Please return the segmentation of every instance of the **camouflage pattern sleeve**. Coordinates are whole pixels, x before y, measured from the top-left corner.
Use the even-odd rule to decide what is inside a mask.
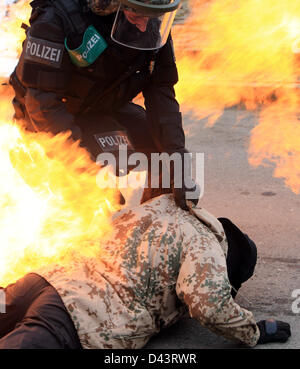
[[[188,306],[191,317],[196,319],[203,326],[209,329],[215,333],[234,341],[243,343],[251,347],[255,346],[259,338],[260,334],[252,313],[244,309],[234,302],[230,292],[231,288],[227,273],[226,261],[224,253],[219,243],[212,233],[203,232],[203,227],[198,227],[198,232],[191,232],[191,230],[183,229],[183,235],[187,242],[187,247],[185,247],[181,257],[181,266],[178,277],[176,287],[176,292],[179,298]]]

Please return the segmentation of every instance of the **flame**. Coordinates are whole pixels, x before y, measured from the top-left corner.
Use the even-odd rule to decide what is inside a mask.
[[[31,270],[45,266],[52,262],[67,263],[70,259],[80,255],[88,256],[101,254],[99,241],[105,232],[110,230],[110,216],[112,212],[117,210],[116,193],[111,190],[103,190],[96,185],[96,178],[99,168],[90,158],[88,154],[78,143],[68,139],[68,133],[61,134],[53,137],[45,133],[36,134],[27,132],[0,116],[0,232],[1,236],[0,253],[0,282],[2,286],[15,280]],[[3,111],[4,104],[2,99],[1,111]]]
[[[184,111],[193,112],[197,118],[206,118],[209,126],[215,123],[226,108],[238,105],[243,106],[258,116],[259,123],[252,129],[249,147],[249,163],[255,166],[268,164],[275,165],[274,176],[285,178],[285,183],[296,193],[300,193],[300,126],[298,118],[299,98],[298,80],[299,76],[300,28],[300,3],[293,0],[282,2],[271,0],[191,0],[181,13],[189,16],[174,27],[173,34],[180,80],[176,87],[176,93]],[[90,159],[87,153],[64,134],[53,137],[47,134],[29,134],[12,122],[11,91],[5,86],[0,86],[0,233],[1,237],[0,254],[0,285],[8,284],[32,269],[54,262],[67,262],[76,254],[99,255],[99,240],[105,231],[110,230],[109,214],[117,208],[115,193],[98,188],[95,177],[99,169]],[[21,0],[8,7],[0,6],[0,12],[7,11],[0,28],[0,75],[8,75],[16,62],[25,33],[20,27],[22,22],[28,23],[30,11],[29,0]]]
[[[177,96],[184,110],[192,111],[198,118],[207,118],[208,126],[215,123],[225,109],[239,104],[258,115],[259,123],[252,131],[249,149],[249,163],[255,166],[271,164],[276,166],[273,176],[285,178],[285,183],[296,193],[300,193],[300,126],[298,118],[299,102],[299,90],[297,84],[299,77],[299,59],[297,55],[300,51],[300,3],[293,0],[278,2],[271,0],[254,0],[232,1],[225,0],[199,1],[194,0],[190,2],[191,13],[184,23],[174,27],[173,35],[179,71],[180,81],[176,87]]]
[[[21,28],[22,23],[28,24],[28,20],[31,12],[31,8],[29,5],[30,0],[22,0],[18,2],[14,2],[12,5],[0,4],[0,17],[1,22],[0,31],[0,76],[8,76],[12,72],[16,62],[16,60],[20,54],[22,49],[22,42],[25,38],[25,34],[24,29]],[[2,20],[1,15],[4,15]]]
[[[5,83],[0,86],[0,231],[1,238],[0,249],[0,285],[3,286],[16,280],[28,272],[55,262],[67,264],[78,255],[90,256],[101,255],[100,238],[111,229],[110,217],[119,207],[115,190],[105,190],[97,185],[99,168],[91,159],[86,150],[80,147],[78,142],[72,141],[67,133],[54,136],[44,133],[31,133],[14,124],[11,100],[13,96],[11,89]],[[1,66],[0,70],[11,71],[20,52],[25,33],[20,27],[23,22],[27,23],[31,9],[28,0],[22,0],[8,7],[6,16],[3,20],[0,31],[1,41],[0,57]]]

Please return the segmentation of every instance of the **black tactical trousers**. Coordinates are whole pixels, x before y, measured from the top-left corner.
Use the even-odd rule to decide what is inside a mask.
[[[145,154],[148,160],[148,187],[145,188],[141,202],[144,202],[152,198],[162,194],[171,192],[171,188],[162,188],[162,183],[161,172],[152,174],[158,176],[159,188],[151,188],[151,165],[150,166],[151,153],[158,153],[159,151],[152,137],[152,133],[147,120],[145,110],[140,106],[133,103],[128,103],[119,110],[109,114],[106,113],[92,112],[87,113],[76,118],[76,124],[81,128],[82,134],[82,143],[91,153],[95,159],[102,151],[94,136],[96,134],[103,134],[114,131],[126,131],[133,145],[133,151],[129,150],[127,155],[131,155],[132,151]],[[114,151],[116,158],[118,158],[118,152]]]
[[[4,288],[6,304],[6,313],[0,313],[0,349],[78,349],[82,347],[72,320],[56,290],[44,279],[37,274],[31,273],[12,284]]]
[[[77,116],[75,122],[80,128],[82,132],[82,139],[83,143],[96,158],[99,153],[103,152],[99,145],[96,141],[94,137],[95,134],[102,134],[114,131],[126,131],[134,147],[134,151],[148,154],[152,152],[159,152],[152,138],[151,129],[148,124],[145,110],[140,106],[132,103],[128,103],[121,108],[111,113],[106,113],[93,111]]]

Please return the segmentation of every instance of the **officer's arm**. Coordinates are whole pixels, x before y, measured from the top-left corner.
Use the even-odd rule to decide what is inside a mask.
[[[60,19],[54,12],[52,8],[48,8],[38,14],[33,13],[31,28],[27,34],[27,38],[23,46],[23,52],[16,70],[17,76],[22,84],[26,87],[25,103],[27,112],[34,128],[38,131],[42,131],[51,132],[55,134],[62,131],[71,130],[73,139],[79,139],[81,134],[79,127],[74,124],[74,116],[68,112],[62,99],[63,94],[68,85],[71,70],[72,66],[64,46],[64,33],[62,24]]]
[[[177,100],[176,101],[174,86],[178,80],[178,75],[175,60],[171,36],[168,41],[159,51],[157,55],[153,72],[151,78],[151,82],[143,92],[148,122],[149,120],[153,133],[153,137],[160,151],[171,152],[182,152],[185,147],[185,137],[182,125],[182,118]]]
[[[189,310],[190,316],[198,320],[200,324],[210,330],[231,340],[240,342],[252,347],[256,345],[259,338],[260,334],[252,313],[242,308],[234,302],[230,292],[231,288],[227,274],[227,270],[225,257],[220,245],[214,236],[204,229],[205,227],[199,224],[199,232],[196,233],[194,228],[190,225],[185,223],[185,228],[183,231],[185,241],[182,256],[181,265],[176,287],[176,292],[179,298],[188,306]]]

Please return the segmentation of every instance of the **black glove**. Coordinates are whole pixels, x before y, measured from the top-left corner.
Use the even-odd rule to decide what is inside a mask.
[[[175,201],[177,205],[178,206],[184,210],[188,211],[189,209],[186,202],[187,200],[191,201],[196,205],[198,204],[200,193],[200,189],[199,185],[195,183],[193,188],[190,189],[186,188],[183,184],[182,188],[176,188],[172,185],[172,190]],[[195,198],[191,199],[187,199],[186,194],[187,192],[191,192],[195,193]]]
[[[271,342],[286,342],[291,335],[291,332],[289,323],[273,320],[275,319],[268,319],[266,320],[262,320],[257,323],[258,326],[260,331],[260,337],[257,343],[258,344],[263,344]]]
[[[192,179],[191,175],[192,171],[191,159],[189,156],[183,155],[189,153],[185,150],[181,151],[183,152],[179,152],[182,158],[182,167],[180,171],[174,167],[174,163],[171,163],[171,185],[174,198],[177,205],[184,210],[188,211],[187,200],[192,201],[196,206],[199,200],[200,194],[200,188],[198,184]],[[179,183],[181,184],[180,188],[177,184]]]

